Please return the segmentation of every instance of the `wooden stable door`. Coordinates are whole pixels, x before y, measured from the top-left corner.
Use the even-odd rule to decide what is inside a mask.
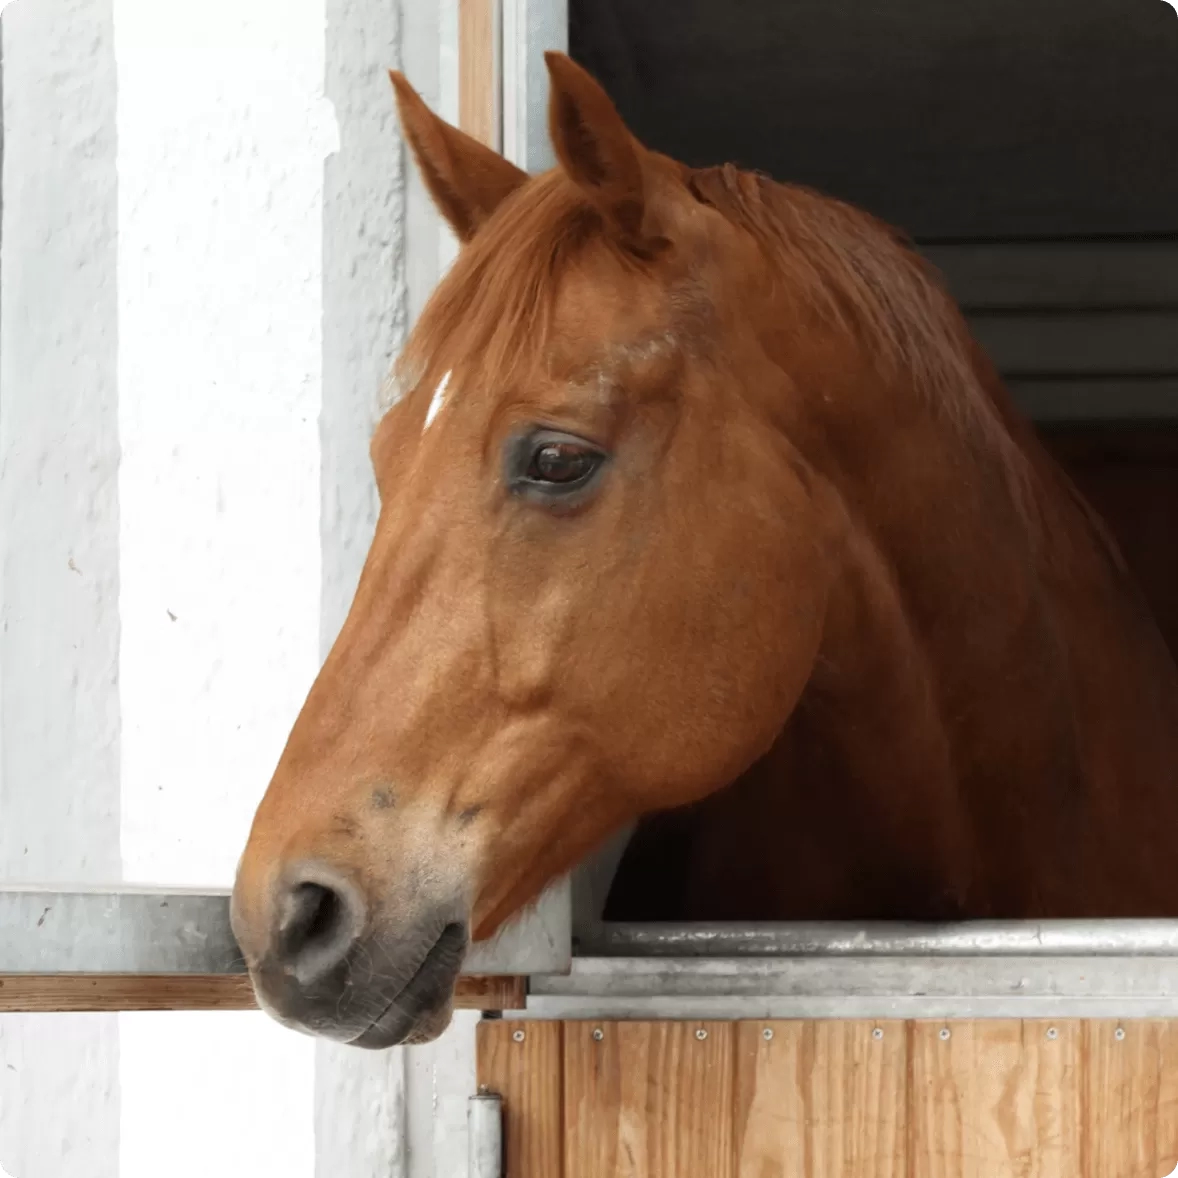
[[[1167,1178],[1178,1170],[1178,1021],[983,1020],[970,1022],[756,1021],[722,1022],[521,1022],[494,1020],[479,1025],[479,1083],[505,1100],[505,1178]]]

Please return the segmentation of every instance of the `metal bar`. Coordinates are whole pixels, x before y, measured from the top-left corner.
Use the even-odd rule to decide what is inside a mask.
[[[1071,1013],[1076,1017],[1178,1017],[1178,956],[996,956],[951,957],[813,956],[769,958],[578,958],[569,977],[533,978],[527,1004],[527,1017],[591,1018],[650,1017],[909,1017],[1030,1017]]]
[[[502,0],[503,149],[505,156],[532,174],[552,167],[555,161],[547,133],[547,105],[548,87],[546,67],[543,55],[546,50],[568,50],[568,0]]]
[[[972,957],[800,957],[771,959],[629,958],[578,958],[569,976],[534,978],[530,987],[530,995],[569,997],[774,996],[843,997],[957,997],[961,996],[1120,997],[1178,998],[1178,957],[1075,957],[978,956]]]
[[[235,975],[246,971],[229,924],[229,892],[135,887],[74,887],[55,889],[11,885],[0,890],[0,974],[168,974]],[[567,969],[569,959],[568,902],[538,908],[505,928],[492,940],[472,946],[463,968],[463,974],[523,976]]]
[[[0,893],[0,973],[244,974],[244,963],[229,926],[227,895],[211,895],[180,890],[122,889],[115,891],[81,887],[63,891],[9,888]]]
[[[481,1092],[468,1100],[469,1159],[469,1178],[503,1178],[502,1100],[497,1094]]]
[[[1038,1019],[1178,1019],[1178,1000],[1170,998],[966,997],[861,997],[831,998],[774,996],[760,997],[663,997],[629,998],[529,997],[526,1010],[510,1014],[512,1018],[558,1021],[613,1020],[744,1020],[767,1019],[831,1020]]]
[[[1034,922],[971,922],[951,925],[811,923],[709,924],[602,924],[579,931],[578,955],[585,957],[699,957],[753,958],[812,956],[824,957],[1023,956],[1178,956],[1178,920],[1059,920]]]

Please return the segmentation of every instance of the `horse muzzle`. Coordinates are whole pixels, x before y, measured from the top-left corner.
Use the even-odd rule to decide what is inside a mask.
[[[444,1031],[450,1020],[454,989],[469,944],[468,917],[459,901],[426,904],[416,897],[411,918],[402,922],[370,909],[361,890],[341,873],[322,863],[309,863],[290,873],[276,889],[265,918],[257,923],[247,918],[235,892],[233,911],[234,932],[245,955],[260,1008],[288,1027],[363,1048],[376,1049],[429,1041]]]

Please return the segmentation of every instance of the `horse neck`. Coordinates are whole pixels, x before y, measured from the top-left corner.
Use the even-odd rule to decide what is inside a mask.
[[[824,637],[807,689],[772,749],[737,781],[689,809],[644,819],[625,855],[610,898],[610,919],[927,919],[1178,914],[1178,860],[1170,847],[1178,819],[1178,673],[1134,590],[1087,509],[996,390],[988,407],[991,446],[964,435],[958,422],[926,403],[910,402],[890,419],[867,397],[856,397],[843,416],[815,422],[790,438],[810,463],[821,511],[831,525],[832,585]],[[816,377],[838,368],[829,356]],[[838,397],[822,403],[837,413]]]
[[[907,408],[903,427],[892,431],[865,412],[846,420],[841,455],[826,455],[825,471],[844,537],[822,650],[787,743],[824,750],[845,790],[874,815],[883,838],[940,884],[953,907],[975,914],[1056,911],[1077,899],[1077,874],[1088,871],[1091,885],[1115,909],[1110,889],[1149,890],[1150,883],[1109,882],[1099,874],[1111,838],[1141,838],[1153,812],[1175,813],[1178,794],[1167,780],[1178,767],[1178,677],[1128,577],[1088,511],[995,387],[974,424],[991,431],[984,445],[932,399]],[[1178,905],[1178,876],[1169,865],[1158,877],[1173,881],[1173,902]]]

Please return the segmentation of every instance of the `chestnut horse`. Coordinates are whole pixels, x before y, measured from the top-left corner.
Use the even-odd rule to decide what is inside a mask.
[[[887,227],[843,203],[730,167],[691,169],[639,145],[599,86],[566,56],[550,54],[550,131],[559,166],[533,178],[433,115],[400,75],[392,75],[405,134],[431,194],[464,246],[416,325],[398,366],[404,394],[381,422],[371,447],[383,507],[351,611],[298,719],[255,820],[234,890],[234,925],[263,1006],[288,1024],[371,1048],[432,1037],[445,1026],[468,937],[484,938],[615,832],[644,816],[609,901],[612,916],[693,919],[925,919],[1178,915],[1178,673],[1112,541],[1020,417],[937,276]]]

